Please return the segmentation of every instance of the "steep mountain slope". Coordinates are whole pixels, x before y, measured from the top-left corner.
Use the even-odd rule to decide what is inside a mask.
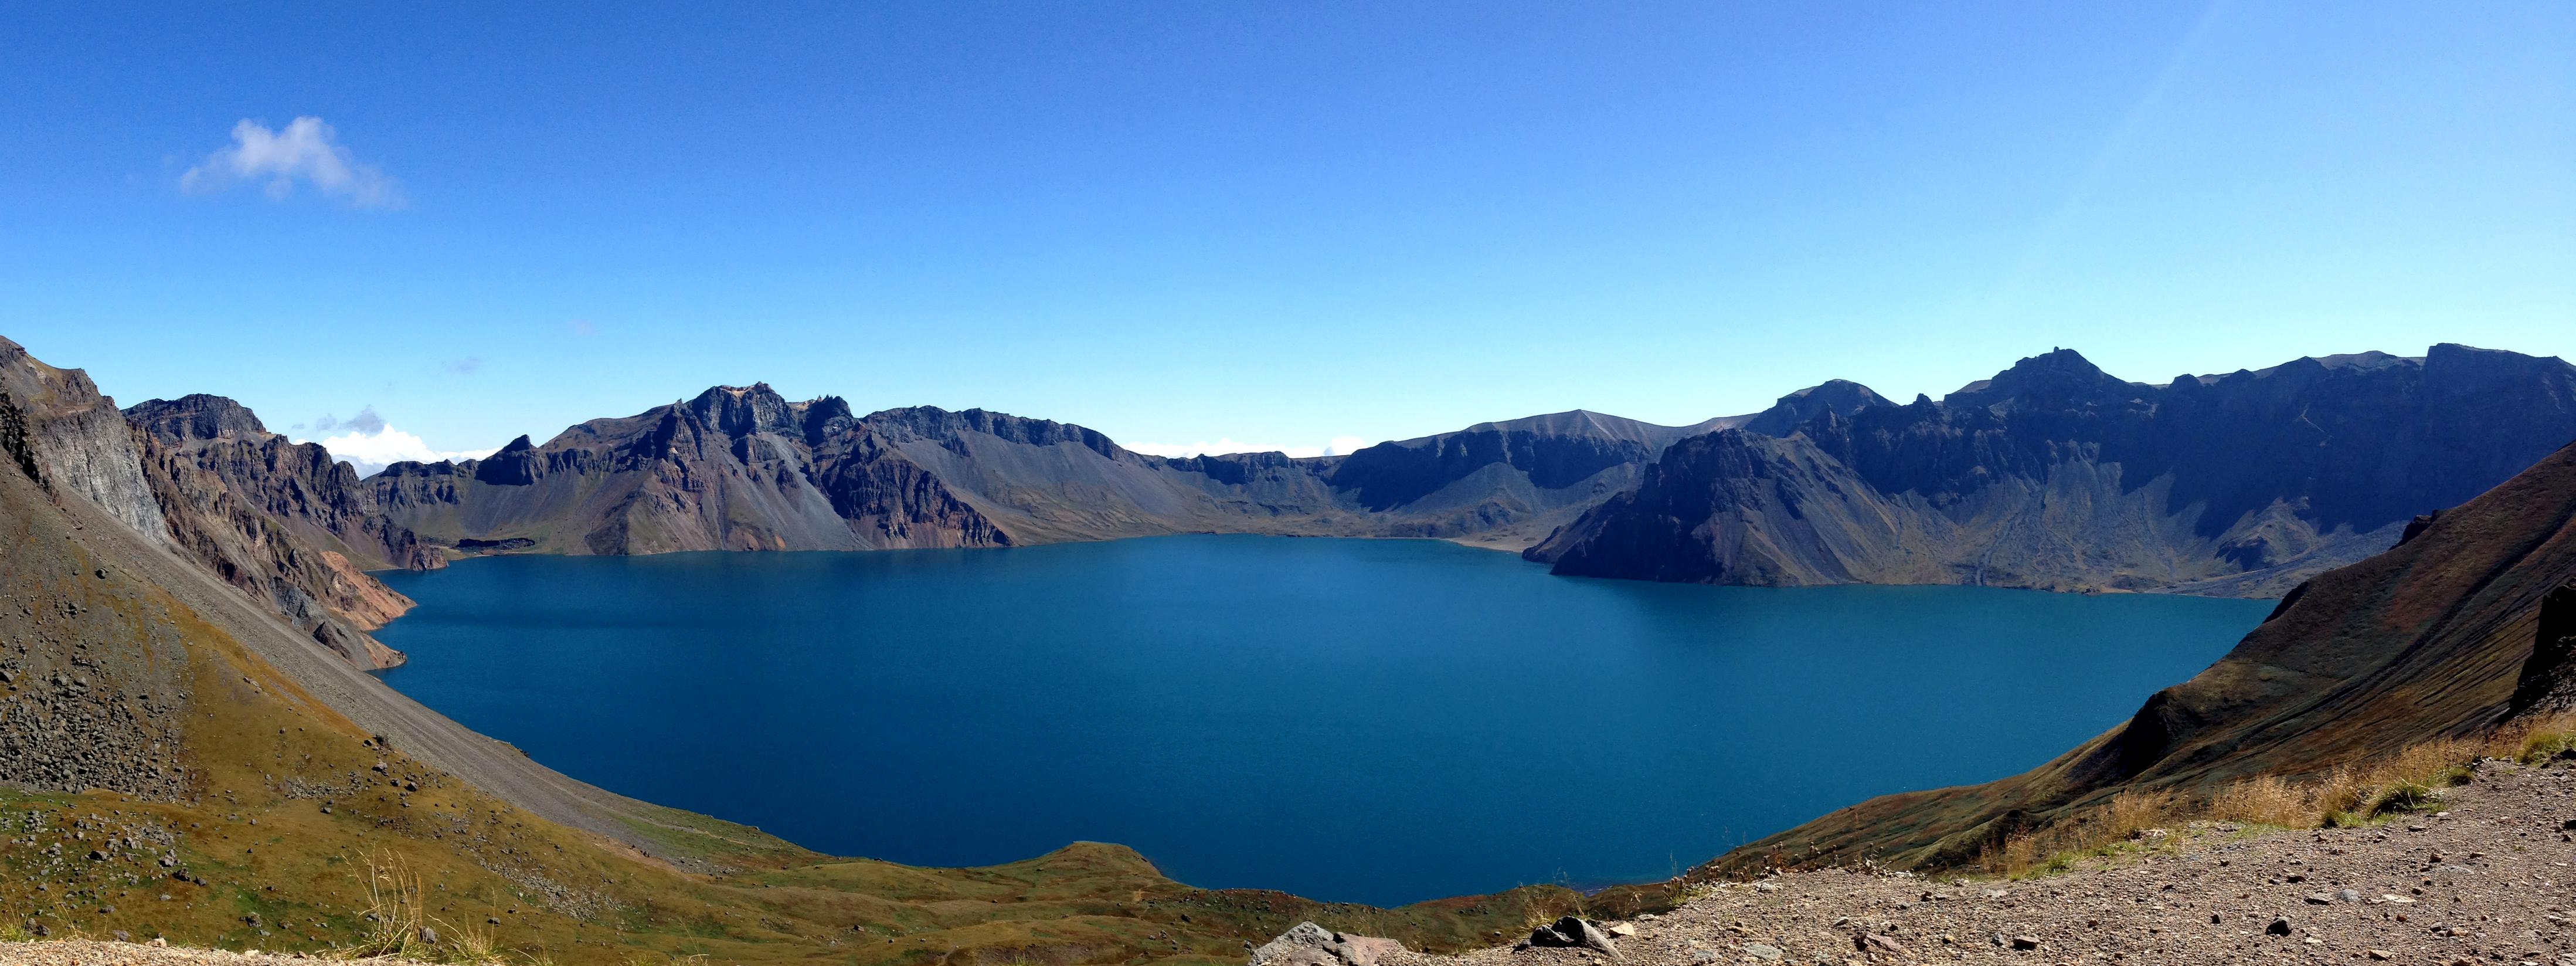
[[[145,437],[145,444],[213,477],[251,508],[274,519],[310,543],[342,554],[362,569],[435,567],[439,560],[410,533],[390,524],[371,500],[372,495],[351,468],[334,460],[320,444],[297,444],[267,430],[250,410],[227,398],[199,394],[176,400],[150,400],[124,410],[125,419]]]
[[[758,550],[988,547],[1194,532],[1474,538],[1517,546],[1629,483],[1637,466],[1689,430],[1578,412],[1481,425],[1454,433],[1375,446],[1347,456],[1301,460],[1267,452],[1172,459],[1137,454],[1084,427],[976,410],[896,409],[859,416],[835,396],[794,403],[756,385],[718,388],[634,416],[583,422],[541,445],[524,436],[488,458],[453,464],[398,463],[365,482],[392,526],[459,554],[503,550],[611,555],[713,549]]]
[[[2485,494],[2410,528],[2409,539],[2384,553],[2304,582],[2227,656],[2191,680],[2155,694],[2127,723],[2028,773],[1981,786],[1911,793],[1876,799],[1746,846],[1716,863],[1721,868],[1833,862],[1872,854],[1905,864],[1963,862],[2006,833],[2073,813],[2127,787],[2199,789],[2254,774],[2307,775],[2437,737],[2463,737],[2513,717],[2576,707],[2576,489],[2576,444],[2570,444]]]
[[[1767,585],[1852,582],[1977,584],[2063,590],[2114,589],[2272,597],[2310,575],[2391,546],[2410,517],[2456,503],[2496,484],[2576,436],[2576,369],[2559,360],[2440,344],[2418,360],[2375,353],[2299,360],[2263,371],[2180,378],[2162,387],[2120,381],[2066,349],[2030,359],[1939,401],[1885,406],[1857,386],[1833,393],[1844,405],[1776,406],[1743,429],[1685,439],[1643,472],[1637,489],[1610,499],[1526,552],[1562,574]]]
[[[124,411],[133,432],[132,455],[149,485],[171,543],[192,554],[222,580],[267,601],[273,610],[361,669],[397,666],[403,658],[367,634],[409,609],[411,602],[363,572],[399,560],[430,567],[444,563],[406,532],[387,524],[349,466],[335,461],[318,445],[293,443],[266,431],[249,411],[224,398],[199,395],[176,401],[153,400]]]
[[[359,569],[374,559],[353,559],[335,539],[324,550],[286,537],[295,517],[272,516],[234,487],[216,468],[215,451],[179,438],[194,431],[249,446],[247,432],[265,436],[246,412],[208,396],[188,404],[146,404],[160,418],[130,423],[80,370],[57,369],[36,360],[15,344],[0,338],[0,421],[20,428],[17,458],[21,474],[61,496],[77,496],[160,548],[187,552],[218,578],[266,606],[302,633],[358,667],[372,669],[397,665],[402,657],[366,634],[411,605]],[[276,476],[280,459],[331,479],[345,491],[356,482],[348,467],[332,465],[318,447],[291,447],[270,453],[269,475]]]

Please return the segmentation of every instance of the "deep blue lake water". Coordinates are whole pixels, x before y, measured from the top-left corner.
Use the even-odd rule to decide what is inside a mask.
[[[387,679],[404,692],[573,776],[643,799],[745,822],[822,851],[938,866],[1028,858],[1080,838],[1129,844],[1194,886],[1279,888],[1319,899],[1396,904],[1548,881],[1583,886],[1663,878],[1730,847],[1874,794],[1992,779],[2026,769],[2123,720],[2154,690],[2197,673],[2263,618],[2269,603],[2150,595],[2083,596],[1960,587],[1726,588],[1560,578],[1508,554],[1437,542],[1194,536],[995,550],[489,558],[384,579],[421,605],[379,635],[412,659]]]

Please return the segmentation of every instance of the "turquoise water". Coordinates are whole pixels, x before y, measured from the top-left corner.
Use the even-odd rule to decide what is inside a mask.
[[[1990,779],[2024,770],[2125,719],[2152,691],[2198,672],[2264,616],[2268,603],[2143,595],[2093,597],[1960,587],[1722,588],[1560,578],[1508,554],[1435,542],[1192,536],[995,550],[823,554],[701,553],[629,558],[497,557],[385,578],[421,605],[380,635],[413,659],[387,679],[404,692],[571,775],[644,799],[756,825],[819,851],[942,866],[1024,859],[1081,838],[1129,844],[1195,886],[1278,888],[1325,900],[1395,904],[1547,881],[1583,886],[1662,878],[1741,843],[1871,795]]]

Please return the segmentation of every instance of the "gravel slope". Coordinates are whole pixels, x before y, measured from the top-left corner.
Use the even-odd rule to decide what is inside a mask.
[[[2223,825],[2194,825],[2117,860],[2089,862],[2063,874],[2019,880],[1930,878],[1845,871],[1797,873],[1726,886],[1669,914],[1611,926],[1625,964],[1906,962],[2089,963],[2389,962],[2421,964],[2575,964],[2576,846],[2565,827],[2576,822],[2576,766],[2525,767],[2488,760],[2472,784],[2447,791],[2442,813],[2407,817],[2373,828],[2252,834]],[[1496,948],[1453,957],[1401,955],[1390,966],[1575,966],[1613,961],[1590,949]]]

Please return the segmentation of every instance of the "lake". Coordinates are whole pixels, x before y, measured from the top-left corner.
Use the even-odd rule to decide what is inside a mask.
[[[1432,541],[1193,536],[991,550],[484,558],[432,572],[380,575],[421,605],[378,635],[412,659],[386,679],[407,694],[572,776],[646,800],[754,825],[816,850],[931,865],[989,864],[1034,856],[1078,839],[1128,844],[1194,886],[1275,888],[1326,900],[1392,905],[1548,881],[1583,887],[1664,878],[1738,844],[1876,794],[1988,780],[2025,770],[2122,721],[2153,691],[2199,672],[2264,617],[2269,602],[2147,595],[2086,596],[1964,587],[1733,588],[1562,578],[1508,554]]]

